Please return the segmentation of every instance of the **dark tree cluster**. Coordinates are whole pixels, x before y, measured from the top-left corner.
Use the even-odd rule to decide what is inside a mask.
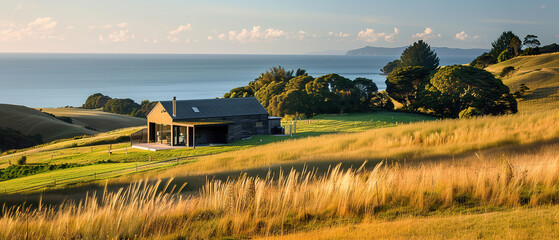
[[[111,98],[100,93],[95,93],[87,98],[86,102],[82,105],[82,108],[89,109],[98,109],[103,107]]]
[[[272,115],[277,116],[296,115],[303,115],[309,117],[317,114],[330,113],[341,113],[364,112],[380,109],[393,109],[393,104],[387,97],[379,93],[376,85],[372,80],[364,78],[358,78],[351,80],[337,74],[330,74],[314,78],[301,69],[288,71],[281,67],[273,67],[261,75],[247,86],[233,89],[224,95],[225,98],[240,97],[256,97],[268,111]]]
[[[140,105],[130,99],[114,99],[108,96],[106,96],[100,93],[95,93],[87,98],[86,103],[81,107],[89,109],[96,109],[101,108],[103,111],[108,112],[139,117],[146,117],[149,112],[158,102],[151,102],[148,100],[143,100]]]
[[[435,55],[425,54],[430,49],[426,43],[420,41],[407,48],[402,55],[409,59],[416,60],[407,62],[414,65],[398,68],[388,74],[386,82],[386,91],[391,98],[401,103],[404,111],[430,113],[438,116],[447,118],[470,117],[489,114],[496,115],[517,112],[517,104],[515,99],[510,93],[509,88],[487,71],[474,67],[456,65],[438,68],[438,59]],[[489,52],[479,57],[489,59],[493,57]],[[503,41],[499,40],[494,43],[495,47],[500,47]],[[421,51],[416,49],[425,49]]]

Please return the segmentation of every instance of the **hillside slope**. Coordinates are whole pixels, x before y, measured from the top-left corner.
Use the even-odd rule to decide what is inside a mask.
[[[58,116],[63,116],[72,118],[72,123],[79,126],[93,129],[99,132],[104,132],[111,131],[116,129],[132,127],[138,126],[142,126],[146,124],[146,119],[111,113],[96,110],[92,110],[76,108],[43,108],[42,111]]]
[[[34,109],[18,105],[0,104],[0,127],[7,128],[11,128],[19,131],[27,135],[31,135],[40,134],[45,142],[51,141],[57,139],[74,137],[75,136],[87,134],[96,134],[98,132],[65,122]]]
[[[505,76],[501,77],[504,83],[510,88],[511,92],[518,90],[518,87],[523,83],[530,88],[531,93],[527,95],[525,99],[519,101],[519,112],[530,112],[559,107],[559,53],[552,53],[533,56],[522,56],[487,67],[486,70],[496,75],[500,75],[505,67],[514,67],[514,70]]]

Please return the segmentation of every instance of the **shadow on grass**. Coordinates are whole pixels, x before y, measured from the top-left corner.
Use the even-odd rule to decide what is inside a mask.
[[[226,181],[229,179],[235,179],[244,174],[251,177],[256,177],[265,178],[269,173],[277,178],[281,170],[285,173],[293,169],[298,171],[307,170],[315,170],[318,176],[326,174],[331,167],[340,164],[342,169],[356,169],[363,165],[366,160],[352,160],[350,161],[320,161],[287,163],[277,164],[265,167],[255,168],[243,170],[212,173],[207,174],[189,175],[175,177],[169,189],[174,185],[178,187],[187,182],[187,184],[182,193],[186,195],[197,195],[199,189],[210,180],[217,180]],[[515,144],[477,151],[473,151],[454,156],[448,156],[448,155],[406,160],[398,159],[373,159],[368,161],[364,167],[367,170],[372,170],[379,162],[384,160],[389,164],[397,163],[406,166],[413,166],[428,163],[437,163],[443,161],[458,161],[470,158],[474,155],[490,157],[506,155],[525,154],[536,153],[547,148],[555,148],[559,147],[559,138],[551,140],[522,145]],[[24,204],[34,207],[38,206],[41,196],[43,206],[54,206],[64,202],[75,202],[83,200],[87,195],[91,196],[94,191],[99,200],[106,186],[95,183],[90,183],[61,189],[57,189],[47,190],[37,193],[6,195],[0,195],[0,205],[4,205],[7,207]],[[128,187],[131,183],[110,183],[106,185],[107,191],[114,192],[122,188]],[[154,184],[157,180],[151,180],[148,183]],[[170,179],[161,179],[165,183]],[[164,186],[160,186],[160,191],[162,191]]]

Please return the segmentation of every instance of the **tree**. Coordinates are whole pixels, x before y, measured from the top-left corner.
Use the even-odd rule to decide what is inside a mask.
[[[301,114],[308,115],[309,113],[308,102],[308,96],[304,91],[300,90],[290,90],[286,92],[275,96],[271,99],[269,108],[270,114],[277,116],[293,115],[297,115]]]
[[[132,100],[130,99],[110,99],[104,106],[102,111],[116,113],[120,114],[131,115],[133,111],[134,111],[140,108],[140,105],[139,105]]]
[[[414,43],[404,50],[400,58],[401,63],[402,67],[415,66],[420,66],[424,67],[429,70],[435,70],[439,65],[439,59],[434,51],[432,51],[429,45],[422,40],[417,41],[419,42]]]
[[[286,83],[284,82],[271,82],[257,92],[256,92],[255,96],[259,101],[265,108],[268,108],[270,100],[275,96],[282,94],[284,90]]]
[[[505,50],[509,49],[509,51],[516,51],[512,48],[519,46],[517,41],[516,40],[520,41],[520,39],[511,31],[504,31],[499,37],[499,38],[492,43],[492,48],[490,52],[490,54],[495,58],[493,59],[497,59],[500,54]],[[511,44],[511,41],[513,41],[513,44]]]
[[[249,83],[248,87],[252,90],[253,93],[256,93],[259,89],[272,82],[286,82],[295,76],[293,76],[294,71],[292,70],[287,71],[283,67],[279,66],[277,67],[273,67],[263,73],[261,73],[259,77]],[[298,73],[301,74],[305,74],[304,70],[300,69],[299,68]]]
[[[387,76],[386,85],[386,91],[390,97],[404,105],[404,109],[410,109],[414,105],[419,87],[423,84],[423,82],[430,72],[426,67],[420,66],[415,66],[411,67],[405,67],[401,69],[398,69]]]
[[[482,69],[492,64],[498,63],[497,62],[497,58],[493,58],[493,56],[489,53],[486,52],[479,56],[470,63],[470,66]]]
[[[362,98],[368,99],[372,97],[372,95],[378,91],[378,87],[377,86],[371,79],[363,78],[355,78],[357,79],[353,80],[354,86],[359,91]]]
[[[517,113],[517,103],[510,93],[509,88],[487,71],[469,66],[455,65],[442,68],[437,71],[419,94],[421,101],[417,104],[422,107],[430,110],[443,117],[457,118],[461,116],[466,117],[489,114],[494,115],[513,113]]]
[[[388,111],[394,110],[394,105],[392,101],[389,96],[386,95],[386,92],[376,92],[371,98],[369,101],[369,109],[374,110],[390,110]]]
[[[254,93],[251,87],[246,86],[244,87],[240,87],[234,88],[229,92],[225,94],[224,93],[224,98],[235,98],[250,97],[254,97]]]
[[[515,57],[520,55],[520,51],[522,44],[522,42],[518,36],[514,35],[511,39],[510,43],[509,44],[510,49],[512,49]]]
[[[395,60],[388,63],[381,69],[380,68],[381,74],[382,75],[387,75],[389,74],[396,69],[401,67],[402,66],[402,62],[399,60]]]
[[[539,38],[535,35],[528,35],[524,38],[523,45],[526,47],[530,48],[534,48],[539,47],[541,43],[540,42],[537,38]]]
[[[499,63],[510,59],[514,57],[507,48],[506,50],[505,50],[498,56],[497,61],[498,63],[499,61]]]
[[[86,101],[82,106],[82,108],[91,109],[96,109],[101,108],[105,105],[107,101],[111,99],[109,96],[106,96],[100,93],[96,93],[89,96]]]

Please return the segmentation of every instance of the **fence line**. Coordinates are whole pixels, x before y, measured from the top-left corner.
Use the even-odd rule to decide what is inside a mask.
[[[156,162],[152,162],[138,166],[137,164],[133,167],[122,169],[99,173],[95,173],[68,178],[60,179],[55,179],[51,182],[43,183],[24,188],[22,188],[7,190],[8,189],[0,189],[0,193],[3,190],[3,194],[11,194],[21,192],[26,192],[43,188],[54,187],[57,185],[72,183],[86,182],[91,181],[107,179],[115,176],[127,174],[129,173],[142,171],[150,169],[154,169],[168,165],[178,164],[188,162],[186,161],[195,157],[188,156],[190,157],[178,157]]]

